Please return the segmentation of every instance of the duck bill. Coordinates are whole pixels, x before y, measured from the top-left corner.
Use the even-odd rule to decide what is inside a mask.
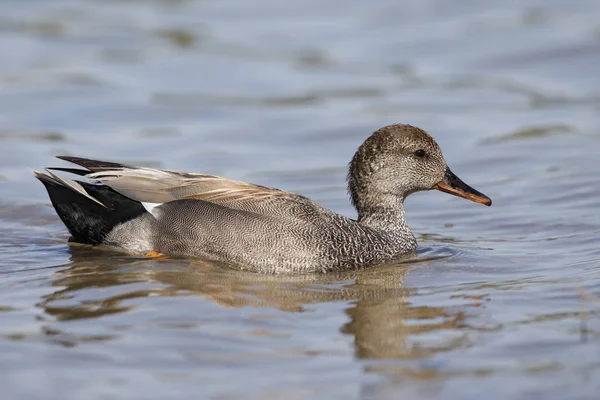
[[[434,187],[438,190],[479,203],[483,204],[487,206],[491,206],[492,202],[490,198],[466,184],[459,178],[447,167],[445,174],[444,179],[436,184]]]

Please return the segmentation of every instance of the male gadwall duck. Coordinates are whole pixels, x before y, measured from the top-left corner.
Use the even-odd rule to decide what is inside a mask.
[[[290,273],[323,272],[353,269],[376,265],[413,252],[417,246],[416,240],[405,221],[404,199],[413,192],[436,189],[490,206],[491,199],[464,183],[448,168],[438,144],[423,130],[409,125],[395,124],[378,129],[359,148],[349,164],[348,189],[352,202],[358,213],[358,220],[353,220],[328,210],[306,197],[281,190],[210,175],[153,169],[74,157],[57,157],[84,168],[47,168],[47,173],[33,172],[45,186],[55,210],[72,235],[70,241],[108,247],[134,255],[155,256],[194,257],[226,263],[245,270],[268,273]],[[51,170],[73,173],[95,181],[91,183],[56,176]]]

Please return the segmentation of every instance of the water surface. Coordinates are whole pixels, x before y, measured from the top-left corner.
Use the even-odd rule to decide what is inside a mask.
[[[0,378],[4,399],[325,398],[387,398],[592,399],[600,389],[600,266],[599,174],[600,130],[600,4],[596,1],[371,1],[308,1],[292,3],[272,0],[30,1],[4,1],[0,21],[0,176]],[[495,200],[491,209],[437,192],[416,194],[407,200],[408,219],[421,244],[417,257],[397,265],[328,276],[260,276],[197,261],[139,259],[67,244],[68,235],[30,169],[62,164],[52,156],[64,154],[221,175],[302,193],[345,215],[355,216],[344,189],[345,167],[356,148],[373,130],[393,122],[411,123],[429,131],[439,143],[453,172]]]

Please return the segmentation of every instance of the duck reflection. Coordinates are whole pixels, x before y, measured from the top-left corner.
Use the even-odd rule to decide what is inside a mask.
[[[61,288],[44,298],[40,305],[47,314],[59,320],[68,320],[99,317],[131,310],[136,302],[126,301],[151,296],[200,296],[224,307],[270,307],[286,312],[305,312],[311,304],[344,301],[350,304],[346,311],[350,320],[340,330],[353,337],[356,357],[373,359],[410,358],[424,355],[422,351],[407,345],[407,339],[410,335],[459,325],[464,317],[440,307],[412,306],[409,300],[416,290],[402,287],[406,274],[417,265],[415,259],[370,269],[335,274],[286,276],[265,275],[233,270],[208,262],[170,259],[160,260],[136,259],[107,253],[81,246],[71,246],[71,265],[57,273],[52,285]]]

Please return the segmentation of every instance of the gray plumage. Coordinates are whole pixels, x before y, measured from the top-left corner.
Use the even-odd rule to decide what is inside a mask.
[[[97,244],[86,240],[86,232],[93,230],[101,239],[102,245],[136,255],[154,252],[177,257],[195,257],[224,262],[241,269],[269,273],[327,272],[372,266],[413,252],[418,245],[404,218],[404,198],[415,191],[438,189],[489,205],[491,200],[463,183],[448,169],[438,145],[424,130],[407,125],[396,124],[385,127],[372,134],[359,148],[349,165],[348,186],[351,199],[358,212],[358,219],[354,221],[324,208],[306,197],[281,190],[209,175],[143,168],[73,157],[59,157],[86,169],[52,168],[84,176],[97,184],[69,180],[50,173],[34,173],[46,186],[57,212],[78,242]],[[70,218],[69,213],[80,213],[89,210],[90,227],[80,218]],[[136,206],[141,203],[150,211],[146,212]],[[124,216],[113,217],[116,210]]]

